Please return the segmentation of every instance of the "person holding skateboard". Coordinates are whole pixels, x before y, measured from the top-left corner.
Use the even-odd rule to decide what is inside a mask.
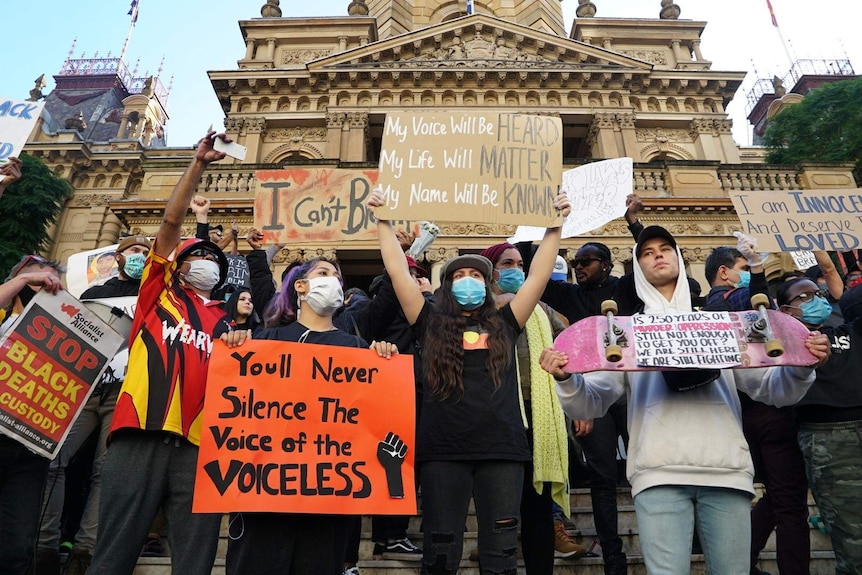
[[[566,413],[575,420],[599,417],[622,395],[628,395],[628,422],[630,438],[627,471],[632,488],[644,560],[649,573],[673,575],[690,572],[692,534],[698,529],[708,572],[726,575],[747,575],[749,571],[750,526],[749,517],[753,488],[753,465],[742,431],[738,389],[759,401],[780,406],[793,404],[805,394],[814,379],[813,366],[730,370],[641,371],[628,373],[611,371],[569,375],[561,369],[568,363],[567,355],[549,348],[542,352],[541,365],[558,379],[557,392]],[[691,312],[691,299],[682,256],[672,235],[659,225],[644,228],[634,249],[633,294],[623,294],[630,301],[640,301],[643,313],[662,314]],[[829,341],[817,332],[807,339],[806,346],[821,363],[829,356]]]

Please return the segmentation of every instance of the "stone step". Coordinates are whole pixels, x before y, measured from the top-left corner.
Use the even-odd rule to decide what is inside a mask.
[[[358,565],[361,575],[419,575],[420,565],[415,562],[409,562],[378,560],[359,561]],[[556,559],[554,571],[554,575],[603,575],[603,564],[600,558],[583,558],[576,560]],[[171,575],[170,558],[141,558],[137,565],[133,575]],[[834,553],[824,551],[811,552],[810,575],[834,575]],[[642,557],[637,555],[629,555],[628,575],[647,575]],[[759,568],[772,573],[778,573],[775,553],[763,553]],[[692,555],[691,575],[707,575],[703,555]],[[480,575],[478,563],[465,560],[460,563],[459,575]],[[225,575],[225,564],[223,559],[217,559],[212,571],[212,575]],[[523,573],[523,563],[519,561],[519,573]]]

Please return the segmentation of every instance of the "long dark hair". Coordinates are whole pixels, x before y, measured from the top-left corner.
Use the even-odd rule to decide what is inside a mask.
[[[426,333],[422,342],[423,370],[432,394],[438,399],[446,399],[455,393],[459,399],[464,396],[463,368],[464,353],[463,344],[463,335],[468,323],[468,317],[463,315],[463,311],[451,293],[452,279],[451,275],[443,279],[441,287],[436,293],[436,304],[433,309],[433,315],[429,320],[430,329]],[[483,305],[471,312],[470,319],[481,326],[489,334],[488,341],[489,353],[487,363],[487,367],[497,390],[502,384],[504,375],[512,360],[513,354],[512,343],[504,334],[507,327],[497,312],[490,286],[490,278],[485,278],[486,297]]]
[[[264,328],[270,328],[296,321],[298,306],[298,295],[294,285],[297,280],[305,279],[320,263],[327,262],[334,266],[341,278],[341,270],[339,265],[336,261],[323,257],[317,257],[307,261],[301,265],[294,267],[283,280],[281,291],[270,301],[264,312]]]

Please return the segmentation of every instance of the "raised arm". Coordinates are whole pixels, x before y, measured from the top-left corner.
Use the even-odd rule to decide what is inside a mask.
[[[827,252],[823,251],[815,251],[814,255],[826,281],[827,287],[830,293],[835,300],[840,299],[844,292],[844,282],[836,268],[833,261]]]
[[[406,318],[411,325],[415,323],[425,303],[425,299],[420,289],[410,274],[407,262],[395,231],[388,220],[378,219],[378,231],[381,254],[385,267],[391,279],[394,289]],[[368,206],[373,212],[376,208],[384,205],[383,196],[376,187],[369,197]]]
[[[170,255],[180,240],[184,219],[202,174],[210,163],[225,158],[225,153],[214,150],[213,143],[215,138],[219,137],[226,141],[231,140],[222,134],[217,136],[214,131],[210,131],[198,143],[194,158],[176,185],[166,205],[162,222],[156,234],[153,251],[166,258]]]
[[[510,305],[512,311],[521,328],[525,325],[542,295],[552,272],[559,250],[562,227],[551,227],[546,230],[544,237],[532,260],[528,276],[522,286],[515,295]],[[565,218],[571,210],[567,195],[559,192],[554,202],[555,207]]]

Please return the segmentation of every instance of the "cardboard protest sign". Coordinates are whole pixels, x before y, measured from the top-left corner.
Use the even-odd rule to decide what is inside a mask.
[[[44,102],[35,102],[11,99],[0,97],[0,165],[4,164],[9,157],[15,157],[19,156],[32,130],[44,107]],[[5,177],[0,176],[0,182]]]
[[[629,158],[617,158],[588,164],[563,172],[561,191],[565,192],[571,204],[571,213],[563,221],[562,238],[574,237],[593,230],[625,214],[626,210],[626,198],[633,190],[633,160]],[[542,240],[546,229],[530,226],[519,226],[514,236],[508,239],[511,243]]]
[[[376,213],[388,219],[520,224],[547,227],[561,224],[561,217],[552,205],[562,178],[562,126],[560,118],[510,113],[486,112],[388,113],[385,122],[380,163],[380,183],[388,203]]]
[[[53,459],[108,363],[122,345],[123,339],[96,315],[65,291],[53,295],[40,290],[0,340],[0,431],[21,443],[36,453]]]
[[[862,189],[819,189],[815,190],[771,190],[762,192],[744,191],[729,191],[730,197],[743,226],[743,233],[757,238],[759,249],[770,252],[808,250],[835,251],[848,251],[859,248],[862,235]]]
[[[741,353],[729,315],[725,312],[698,312],[694,313],[661,315],[641,314],[632,316],[632,323],[634,346],[638,365],[654,367],[697,368],[723,368],[741,365]]]
[[[250,285],[250,274],[247,262],[244,256],[240,255],[225,254],[228,261],[228,273],[226,283],[240,287]]]
[[[67,263],[66,283],[67,289],[74,297],[78,297],[90,287],[104,284],[108,280],[119,275],[115,254],[118,244],[81,252],[69,256]]]
[[[415,410],[412,357],[397,355],[386,361],[371,350],[299,343],[257,340],[231,350],[218,341],[209,362],[210,375],[205,403],[193,508],[194,512],[255,511],[336,514],[416,514],[416,502],[414,486]]]
[[[370,191],[377,184],[378,170],[321,169],[263,170],[256,172],[257,186],[254,209],[254,227],[264,233],[264,243],[337,242],[348,240],[375,240],[377,236],[376,222],[365,206]]]

